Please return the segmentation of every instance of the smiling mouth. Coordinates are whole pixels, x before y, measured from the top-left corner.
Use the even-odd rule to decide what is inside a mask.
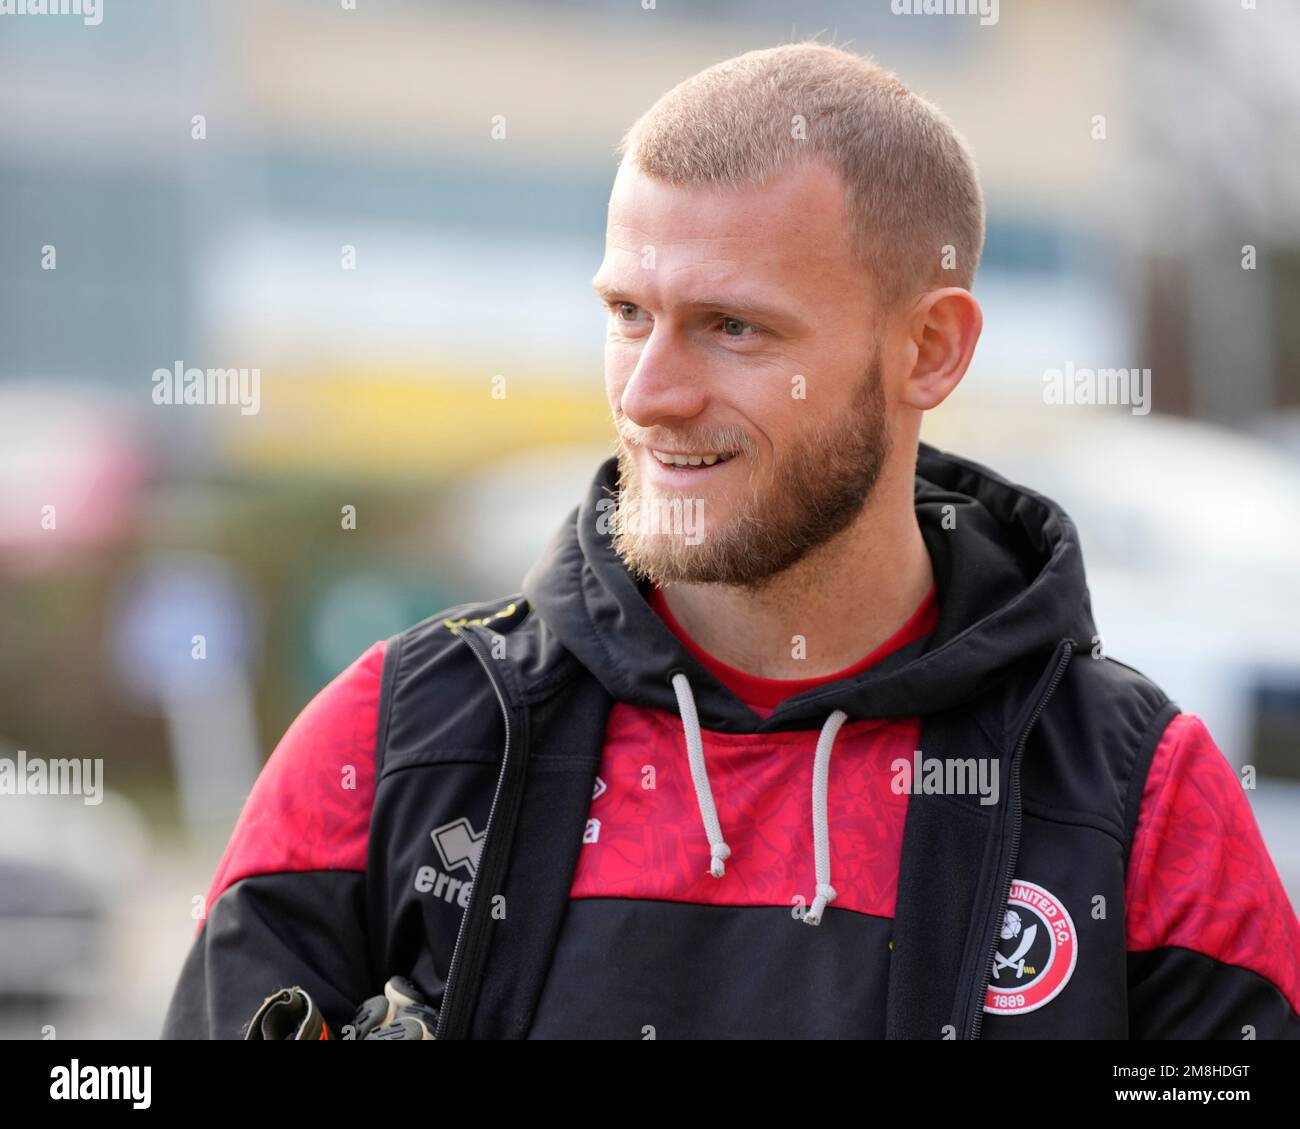
[[[702,467],[710,467],[734,458],[737,452],[700,452],[672,453],[651,449],[651,453],[660,464],[675,469]]]

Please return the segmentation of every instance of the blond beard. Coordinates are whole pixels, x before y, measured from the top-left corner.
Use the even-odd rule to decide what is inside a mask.
[[[757,589],[844,530],[862,512],[883,470],[889,448],[879,350],[859,386],[842,424],[824,424],[802,437],[783,455],[766,484],[758,482],[754,470],[754,447],[747,439],[736,459],[745,459],[749,470],[744,500],[726,524],[709,523],[704,500],[682,492],[645,499],[639,470],[627,444],[620,439],[618,452],[619,488],[612,520],[612,546],[633,575],[661,587],[674,583],[711,583]],[[694,449],[727,449],[727,444],[699,444]]]

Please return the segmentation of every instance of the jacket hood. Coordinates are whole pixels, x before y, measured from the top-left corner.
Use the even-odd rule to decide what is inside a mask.
[[[608,500],[618,488],[617,459],[602,463],[583,502],[571,513],[523,581],[522,592],[556,637],[617,701],[676,712],[679,704],[672,679],[679,672],[688,676],[701,727],[722,732],[752,732],[817,727],[835,709],[852,719],[921,716],[958,707],[978,697],[1027,662],[1041,667],[1065,638],[1090,648],[1095,633],[1076,526],[1056,503],[984,467],[921,443],[914,486],[916,514],[932,563],[940,609],[938,625],[930,636],[902,648],[860,676],[834,682],[787,699],[764,721],[697,662],[648,604],[642,590],[613,549],[607,527]]]

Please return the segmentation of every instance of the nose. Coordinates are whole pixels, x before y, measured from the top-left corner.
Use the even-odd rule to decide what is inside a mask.
[[[667,327],[661,323],[653,328],[641,349],[632,373],[621,391],[620,407],[629,420],[641,428],[648,428],[657,425],[670,426],[676,421],[693,419],[703,411],[707,402],[706,382],[695,364],[689,361],[684,348],[675,343]]]

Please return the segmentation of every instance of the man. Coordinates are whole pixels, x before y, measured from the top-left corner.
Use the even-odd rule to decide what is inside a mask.
[[[704,71],[671,90],[628,133],[609,205],[606,255],[593,282],[609,313],[605,369],[618,446],[515,596],[443,612],[364,653],[302,712],[269,760],[232,835],[166,1021],[166,1036],[239,1038],[263,1002],[273,1011],[302,992],[296,1037],[338,1037],[362,1000],[421,1001],[436,1037],[1300,1038],[1300,930],[1234,772],[1202,726],[1139,673],[1099,654],[1075,527],[1054,503],[979,466],[917,444],[922,413],[942,403],[966,373],[983,321],[971,288],[983,240],[983,205],[970,155],[946,118],[870,62],[832,47],[802,44],[749,53]],[[262,1010],[254,1033],[285,1034]]]

